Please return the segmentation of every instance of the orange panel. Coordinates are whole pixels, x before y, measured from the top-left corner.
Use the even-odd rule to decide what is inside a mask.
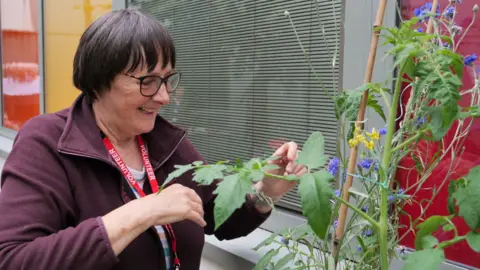
[[[38,17],[37,0],[29,0],[27,1],[1,1],[2,33],[2,66],[3,118],[5,127],[17,130],[29,119],[40,113],[40,91],[41,87],[39,75],[39,58],[38,29],[37,25]]]
[[[78,42],[83,32],[93,20],[111,10],[111,0],[44,0],[44,20],[45,80],[45,90],[46,112],[54,112],[70,106],[75,98],[79,95],[80,91],[74,87],[72,80],[73,68],[73,58],[78,45]]]

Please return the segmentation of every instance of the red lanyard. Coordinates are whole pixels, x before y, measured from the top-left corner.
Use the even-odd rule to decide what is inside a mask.
[[[138,194],[142,197],[146,196],[143,190],[139,185],[134,177],[122,159],[109,139],[106,136],[103,141],[109,153],[115,161],[123,174],[125,178],[132,187],[136,190]],[[154,171],[150,162],[147,149],[145,144],[143,140],[140,136],[137,136],[137,139],[141,153],[145,169],[153,194],[159,191],[158,183],[155,176]],[[174,257],[174,265],[175,269],[179,269],[180,265],[180,261],[177,254],[176,245],[176,238],[173,229],[170,224],[166,224],[165,228],[171,240],[172,249]]]

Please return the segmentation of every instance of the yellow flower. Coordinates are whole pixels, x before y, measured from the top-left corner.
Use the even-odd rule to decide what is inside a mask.
[[[379,140],[380,138],[380,133],[378,131],[377,132],[375,128],[372,128],[372,132],[371,133],[367,132],[366,133],[371,139],[375,140]]]
[[[366,142],[366,138],[363,134],[360,134],[356,135],[355,139],[359,141],[360,142],[366,143],[367,141]]]
[[[356,147],[354,146],[358,145],[359,141],[356,139],[350,139],[348,142],[351,148]]]
[[[374,141],[369,141],[364,143],[367,149],[372,150],[373,150],[374,146],[375,146]]]

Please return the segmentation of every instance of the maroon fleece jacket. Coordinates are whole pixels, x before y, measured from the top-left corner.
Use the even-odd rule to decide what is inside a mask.
[[[4,166],[1,178],[0,207],[0,269],[58,270],[75,269],[143,269],[165,269],[165,261],[160,241],[152,227],[138,237],[119,255],[115,256],[100,217],[130,201],[125,189],[124,178],[105,148],[89,102],[82,94],[70,108],[57,113],[38,116],[27,122],[19,132]],[[207,226],[203,228],[188,220],[172,224],[177,240],[178,255],[181,261],[181,269],[199,269],[205,234],[213,234],[220,240],[237,238],[247,235],[264,222],[268,215],[260,214],[249,200],[240,208],[217,231],[213,231],[214,186],[200,186],[193,182],[191,174],[186,174],[175,181],[196,191],[203,201]],[[160,185],[176,164],[184,164],[203,159],[193,145],[187,140],[185,132],[158,116],[154,129],[150,133],[142,135],[149,150],[151,162]]]

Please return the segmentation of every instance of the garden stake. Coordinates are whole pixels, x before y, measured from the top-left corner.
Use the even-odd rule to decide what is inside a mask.
[[[380,0],[379,3],[375,23],[372,30],[371,44],[364,82],[365,83],[370,83],[371,81],[376,55],[379,36],[379,32],[376,28],[382,26],[386,7],[387,0]],[[333,245],[332,255],[334,258],[336,268],[338,261],[338,257],[340,242],[343,236],[347,212],[347,207],[344,203],[340,205],[338,223],[333,241]],[[349,202],[349,190],[352,185],[353,177],[357,161],[358,145],[351,149],[350,153],[346,179],[344,185],[342,195],[343,200]],[[360,125],[364,120],[369,91],[368,89],[364,91],[361,101],[359,111],[357,117],[356,125]]]

